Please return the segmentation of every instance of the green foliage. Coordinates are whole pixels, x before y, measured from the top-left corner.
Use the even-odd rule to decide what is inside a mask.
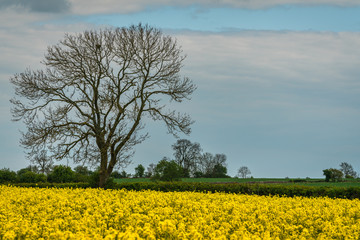
[[[76,173],[74,173],[73,182],[89,182],[90,180],[90,175],[86,175],[74,172]]]
[[[17,180],[17,174],[13,171],[11,171],[11,170],[7,168],[2,168],[4,169],[0,169],[0,183],[12,183],[17,182],[18,178]]]
[[[129,174],[125,173],[127,172],[123,170],[122,172],[117,171],[113,171],[110,176],[115,179],[124,178],[128,178],[129,176]]]
[[[132,183],[128,182],[115,185],[117,189],[123,189],[140,191],[146,189],[166,192],[173,191],[180,191],[178,192],[186,191],[209,192],[215,193],[216,192],[220,192],[242,194],[271,195],[275,195],[291,197],[295,196],[314,197],[319,197],[344,198],[351,199],[360,198],[360,187],[350,187],[346,188],[342,187],[327,187],[305,186],[295,185],[273,184],[260,184],[238,183],[223,183],[219,184],[194,182],[190,183],[182,182],[136,182]]]
[[[87,183],[55,183],[43,182],[40,182],[36,183],[15,183],[11,184],[11,186],[22,187],[28,187],[45,188],[89,188],[90,186],[90,184],[86,182]]]
[[[89,177],[89,181],[88,182],[90,187],[96,188],[99,187],[100,174],[98,169],[97,171],[93,172]],[[109,177],[106,182],[104,188],[107,189],[115,188],[116,182],[115,182],[113,177]]]
[[[337,182],[341,180],[343,176],[343,175],[342,171],[338,170],[339,169],[329,168],[331,169],[327,169],[323,170],[323,175],[325,175],[325,181],[329,182],[330,181]]]
[[[200,171],[196,171],[194,174],[194,178],[200,178],[204,177],[204,174]]]
[[[90,175],[93,173],[85,166],[79,165],[74,168],[74,174],[73,181],[76,182],[89,182],[90,180]]]
[[[28,167],[21,169],[18,171],[17,172],[18,177],[18,181],[22,183],[29,183],[46,182],[47,180],[47,176],[44,174],[38,174],[38,170],[37,167],[32,166],[28,166]]]
[[[79,174],[88,176],[92,174],[92,172],[85,166],[79,165],[74,168],[74,172]]]
[[[73,182],[74,180],[75,175],[71,168],[69,166],[61,165],[57,165],[59,166],[55,166],[53,170],[48,176],[48,180],[49,182],[62,183]]]
[[[33,172],[29,171],[25,172],[20,175],[19,176],[19,180],[20,182],[29,183],[34,183],[36,182],[37,174]]]
[[[35,183],[38,183],[43,182],[43,183],[47,182],[47,176],[45,174],[41,173],[40,174],[36,174],[35,181]]]
[[[139,164],[135,169],[135,176],[133,177],[137,178],[141,178],[144,177],[145,173],[145,167],[141,164]]]
[[[216,164],[213,169],[210,175],[206,176],[208,177],[217,178],[224,178],[228,177],[227,174],[227,168],[224,166],[220,164]]]
[[[169,161],[165,159],[163,159],[156,165],[152,179],[154,180],[167,181],[180,181],[180,180],[183,175],[183,168],[177,164],[174,160]]]

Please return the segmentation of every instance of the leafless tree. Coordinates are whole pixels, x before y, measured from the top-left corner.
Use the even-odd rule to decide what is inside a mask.
[[[176,143],[172,145],[173,151],[174,149],[174,154],[176,163],[184,169],[184,177],[189,177],[190,173],[193,173],[196,169],[196,163],[198,160],[201,154],[201,148],[199,143],[193,143],[190,141],[186,139],[178,139]]]
[[[189,135],[192,122],[189,116],[166,108],[166,100],[178,102],[189,98],[196,87],[189,78],[181,77],[180,73],[185,57],[174,38],[164,34],[158,29],[140,24],[128,27],[95,31],[87,31],[74,35],[67,34],[58,44],[48,47],[43,64],[46,69],[33,71],[28,69],[22,73],[14,75],[10,80],[15,86],[16,97],[11,100],[13,105],[12,112],[14,121],[23,120],[27,126],[27,132],[22,135],[21,144],[28,149],[30,155],[34,155],[42,149],[48,148],[55,159],[69,158],[77,162],[83,161],[96,162],[100,169],[99,186],[103,186],[116,165],[123,166],[129,163],[129,158],[133,153],[133,147],[146,139],[147,133],[139,132],[144,126],[144,117],[156,120],[162,120],[167,126],[169,133],[176,135],[179,131]]]
[[[246,178],[249,174],[250,176],[251,172],[250,169],[246,166],[243,166],[239,168],[238,171],[238,176],[244,178]]]
[[[197,164],[197,170],[203,174],[205,177],[205,175],[209,175],[212,171],[215,165],[214,158],[213,154],[212,154],[208,152],[201,154],[201,155]]]
[[[46,155],[47,151],[45,150],[43,150],[38,153],[39,154],[34,155],[31,161],[33,163],[38,167],[39,171],[40,172],[44,174],[48,174],[51,170],[53,166],[54,162],[54,161]]]
[[[154,175],[154,170],[156,166],[156,164],[152,163],[148,165],[150,166],[147,167],[147,171],[146,176],[148,177],[152,177],[153,173]]]
[[[350,177],[355,178],[357,177],[357,173],[356,172],[353,168],[352,165],[346,162],[342,162],[340,165],[340,169],[343,173],[345,177]]]

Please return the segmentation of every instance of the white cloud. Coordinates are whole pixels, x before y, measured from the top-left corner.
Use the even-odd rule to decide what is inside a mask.
[[[116,0],[105,0],[101,1],[93,0],[68,0],[71,4],[72,12],[76,14],[80,14],[84,15],[89,14],[114,13],[131,13],[153,8],[171,6],[180,7],[193,6],[206,7],[229,7],[253,9],[260,9],[283,5],[295,4],[300,5],[319,5],[323,4],[328,5],[332,5],[344,7],[353,6],[359,6],[360,4],[358,0],[265,0],[222,0],[170,0],[154,0],[150,1],[146,0],[125,0],[120,2]]]
[[[198,83],[199,89],[195,96],[196,101],[191,103],[192,114],[197,117],[198,121],[235,123],[241,121],[263,121],[272,124],[279,120],[292,122],[307,121],[322,121],[327,118],[334,120],[340,120],[348,112],[352,117],[360,114],[359,102],[356,98],[360,92],[360,56],[360,33],[269,32],[250,31],[226,34],[200,33],[185,33],[177,35],[179,43],[188,55],[185,65],[184,72]]]

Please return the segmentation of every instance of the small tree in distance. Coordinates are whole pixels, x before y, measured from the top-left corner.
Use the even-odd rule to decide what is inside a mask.
[[[176,143],[172,145],[172,147],[174,151],[175,160],[177,164],[183,168],[183,177],[190,177],[190,175],[193,175],[196,170],[196,165],[201,154],[201,148],[199,143],[193,143],[190,141],[186,139],[179,139]]]
[[[154,173],[152,177],[153,180],[170,181],[179,181],[183,175],[183,168],[177,164],[174,160],[170,160],[165,157],[155,166]]]
[[[339,169],[329,168],[331,169],[327,169],[323,170],[323,175],[325,175],[325,181],[329,182],[330,181],[337,182],[341,180],[343,176],[343,175],[342,171],[338,170]]]
[[[34,163],[38,168],[40,173],[41,172],[43,174],[48,174],[51,172],[54,162],[53,160],[46,155],[47,151],[43,150],[38,153],[39,154],[34,155],[30,162]]]
[[[246,166],[243,166],[238,169],[238,172],[237,176],[243,178],[247,178],[247,176],[251,174],[251,173],[250,169]]]
[[[356,170],[355,172],[354,170],[351,164],[350,164],[346,162],[342,162],[340,165],[340,169],[343,173],[346,179],[347,178],[356,178],[357,176]]]
[[[134,177],[137,178],[143,178],[145,173],[145,167],[141,164],[139,164],[135,169],[135,173]]]

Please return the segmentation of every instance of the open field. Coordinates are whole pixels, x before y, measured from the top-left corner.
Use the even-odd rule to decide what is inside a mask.
[[[357,239],[360,235],[360,200],[332,199],[324,197],[319,198],[263,196],[216,193],[182,192],[134,191],[120,190],[53,188],[27,188],[0,186],[0,239],[178,239],[353,239]]]

